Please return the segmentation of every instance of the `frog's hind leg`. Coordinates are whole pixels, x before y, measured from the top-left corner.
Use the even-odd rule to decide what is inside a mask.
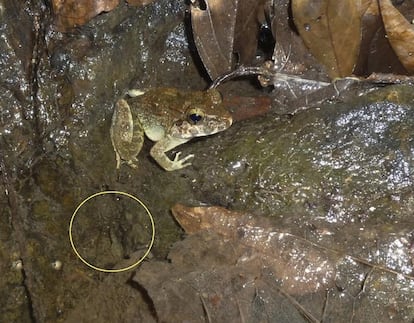
[[[131,109],[125,100],[121,99],[116,104],[111,126],[110,130],[110,134],[116,157],[117,170],[119,169],[122,161],[126,161],[129,166],[136,167],[135,162],[137,161],[136,157],[142,148],[144,139],[144,131],[141,123],[139,119]]]
[[[132,140],[129,142],[125,142],[123,143],[124,149],[128,151],[129,158],[125,161],[127,161],[127,165],[133,168],[137,168],[137,164],[136,164],[138,161],[137,157],[136,157],[141,150],[143,146],[144,140],[144,130],[141,123],[137,117],[134,118],[133,127],[133,133]]]

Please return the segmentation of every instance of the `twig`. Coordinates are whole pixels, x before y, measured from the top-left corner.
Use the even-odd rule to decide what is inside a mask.
[[[319,323],[321,322],[317,319],[308,311],[294,298],[281,289],[279,288],[277,288],[279,293],[282,295],[292,303],[305,319],[312,323]]]
[[[222,75],[215,79],[213,83],[210,85],[209,89],[216,88],[223,83],[232,79],[240,77],[257,75],[258,76],[262,76],[269,79],[277,80],[281,82],[295,82],[304,85],[320,88],[330,85],[331,83],[324,82],[307,79],[302,78],[296,75],[292,75],[273,71],[272,69],[265,65],[258,67],[251,67],[241,66],[237,69],[226,73]]]
[[[203,297],[201,296],[203,295],[199,295],[202,305],[204,312],[206,316],[207,320],[208,323],[212,323],[211,317],[206,304]]]

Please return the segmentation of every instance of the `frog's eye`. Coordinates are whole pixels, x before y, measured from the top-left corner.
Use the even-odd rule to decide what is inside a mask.
[[[204,112],[200,109],[194,108],[192,108],[188,110],[187,115],[188,121],[192,124],[196,124],[203,120],[204,118]]]

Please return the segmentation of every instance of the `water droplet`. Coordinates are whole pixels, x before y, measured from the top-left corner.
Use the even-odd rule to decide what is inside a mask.
[[[304,26],[305,31],[310,31],[311,29],[311,27],[309,23],[305,23]]]
[[[21,259],[19,259],[12,262],[12,268],[15,270],[22,270],[23,268],[23,263]]]
[[[56,260],[52,262],[51,265],[53,269],[58,270],[62,269],[63,264],[62,263],[60,260]]]

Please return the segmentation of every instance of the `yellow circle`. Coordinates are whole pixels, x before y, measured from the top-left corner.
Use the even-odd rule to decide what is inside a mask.
[[[88,266],[94,269],[102,272],[113,273],[117,273],[126,271],[131,269],[135,267],[141,263],[146,257],[149,253],[153,245],[155,237],[155,226],[154,221],[152,215],[149,210],[143,202],[134,196],[125,192],[119,191],[103,191],[94,194],[90,196],[81,202],[76,209],[73,214],[70,221],[69,230],[69,237],[72,248],[79,259]],[[124,268],[116,269],[107,269],[98,267],[91,264],[86,261],[80,254],[77,250],[73,241],[72,230],[74,219],[78,211],[85,203],[91,199],[104,194],[118,194],[126,196],[134,200],[140,204],[144,208],[148,215],[151,222],[152,230],[152,235],[150,243],[147,250],[143,256],[136,262],[131,265]]]

